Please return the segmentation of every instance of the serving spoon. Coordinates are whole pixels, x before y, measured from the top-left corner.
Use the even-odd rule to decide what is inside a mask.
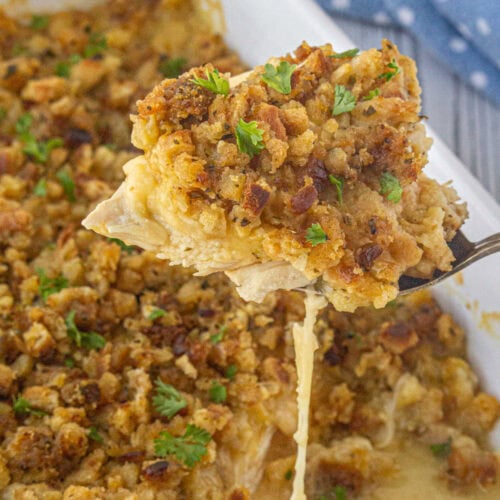
[[[431,278],[425,279],[402,275],[399,280],[399,291],[400,295],[405,295],[428,287],[436,284],[464,269],[474,262],[482,258],[500,251],[500,233],[494,234],[480,241],[475,243],[468,240],[463,233],[459,230],[448,245],[452,252],[455,258],[450,271],[444,272],[436,270]]]

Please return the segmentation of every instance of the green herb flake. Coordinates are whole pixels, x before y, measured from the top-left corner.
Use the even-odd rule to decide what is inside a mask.
[[[284,476],[285,480],[290,481],[292,479],[293,475],[293,471],[290,469],[288,469],[285,474]]]
[[[183,436],[175,437],[171,435],[168,431],[162,431],[159,436],[154,441],[154,446],[155,454],[162,457],[168,455],[174,455],[180,461],[190,468],[200,461],[207,452],[207,443],[211,440],[211,436],[207,431],[192,424],[188,424],[185,432]]]
[[[45,197],[47,194],[47,181],[45,178],[41,178],[34,187],[33,192],[34,195],[40,197]]]
[[[117,238],[108,238],[108,242],[109,241],[118,245],[121,249],[122,250],[129,254],[133,252],[135,247],[130,245],[125,244],[123,241]]]
[[[383,78],[387,81],[391,80],[393,77],[400,73],[400,68],[397,64],[395,59],[393,58],[391,62],[386,66],[392,70],[386,72],[379,75],[378,74],[378,78]]]
[[[211,401],[215,403],[222,403],[226,401],[227,396],[227,392],[226,387],[222,385],[215,381],[213,381],[211,386],[209,390],[209,396]]]
[[[270,87],[283,94],[291,94],[291,77],[297,66],[286,61],[281,61],[277,67],[268,63],[265,66],[265,72],[261,75],[261,79]]]
[[[344,179],[335,177],[333,174],[329,174],[328,178],[329,178],[330,183],[336,187],[337,193],[337,197],[340,204],[344,203],[343,202],[343,197]]]
[[[222,341],[226,332],[227,332],[227,326],[224,325],[220,327],[218,332],[217,333],[210,336],[210,342],[215,345]]]
[[[106,38],[103,34],[99,33],[92,33],[90,35],[88,43],[84,49],[83,54],[84,58],[92,58],[96,56],[101,54],[107,47],[107,42]]]
[[[335,99],[333,109],[333,115],[336,116],[343,113],[352,111],[356,105],[356,99],[354,95],[342,85],[335,85]]]
[[[48,16],[38,15],[33,15],[30,22],[30,28],[39,30],[44,29],[48,26],[49,22],[49,18]]]
[[[7,109],[4,107],[0,106],[0,122],[4,120],[7,116]]]
[[[41,417],[48,414],[45,411],[34,409],[31,405],[28,400],[20,396],[13,399],[13,409],[16,414],[31,414],[38,417]]]
[[[398,179],[392,174],[388,172],[382,174],[380,180],[380,184],[381,188],[380,193],[383,195],[387,195],[387,200],[397,204],[401,199],[403,191],[400,183]]]
[[[66,358],[64,361],[64,365],[69,368],[73,368],[75,365],[75,360],[72,358]]]
[[[346,51],[330,55],[329,57],[332,58],[339,58],[337,59],[350,58],[355,57],[359,52],[359,48],[352,48],[354,49],[346,50]]]
[[[75,184],[71,175],[68,169],[63,168],[56,173],[56,177],[62,186],[64,191],[67,198],[70,202],[76,202],[75,191]]]
[[[306,240],[314,247],[318,245],[326,242],[328,238],[327,235],[319,223],[314,223],[306,230]]]
[[[238,370],[237,366],[235,364],[231,364],[226,368],[225,375],[226,377],[231,380],[234,378]]]
[[[450,437],[444,442],[431,445],[430,444],[430,449],[434,455],[435,456],[439,458],[444,458],[448,457],[451,452],[452,438]]]
[[[66,315],[65,321],[68,337],[75,342],[78,347],[85,347],[92,350],[93,349],[98,350],[103,348],[107,341],[100,335],[94,332],[83,332],[79,330],[74,321],[76,311],[72,310]]]
[[[37,273],[39,280],[39,288],[38,293],[44,303],[50,295],[57,293],[63,289],[68,288],[68,280],[61,274],[54,278],[50,278],[46,275],[45,270],[41,268],[38,268],[34,271]]]
[[[67,62],[61,61],[56,64],[55,69],[54,71],[57,76],[64,78],[69,78],[71,66],[69,62]]]
[[[161,59],[158,65],[158,70],[161,74],[167,78],[177,78],[182,72],[187,62],[186,58],[174,58],[170,59],[166,57],[165,59]]]
[[[153,405],[158,413],[170,419],[182,409],[186,407],[187,403],[185,399],[180,394],[172,385],[166,384],[158,378],[155,382],[156,388],[156,393],[153,397]]]
[[[265,147],[263,140],[263,130],[259,129],[256,121],[245,122],[243,119],[240,119],[236,128],[236,139],[238,148],[240,152],[248,154],[252,158],[255,154],[259,154]]]
[[[197,85],[207,89],[217,94],[227,96],[229,92],[229,82],[226,78],[221,77],[218,70],[214,69],[213,71],[206,70],[206,74],[207,78],[205,79],[197,77],[190,80]]]
[[[148,316],[148,319],[152,321],[154,321],[159,318],[164,317],[167,313],[166,311],[160,308],[154,308]]]
[[[363,101],[367,101],[372,99],[380,95],[380,90],[379,88],[375,88],[375,89],[369,91],[367,95],[363,97]]]
[[[104,439],[103,438],[99,433],[96,427],[93,426],[89,428],[87,436],[92,440],[98,442],[99,444],[103,444],[104,443]]]

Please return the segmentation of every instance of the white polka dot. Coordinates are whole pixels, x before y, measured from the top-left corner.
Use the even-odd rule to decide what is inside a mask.
[[[383,12],[384,11],[380,11],[376,13],[375,13],[373,17],[373,19],[376,23],[381,24],[389,24],[391,20],[387,13]]]
[[[464,24],[460,23],[458,26],[458,31],[464,36],[468,38],[472,38],[472,34],[468,26]]]
[[[350,0],[332,0],[331,5],[332,3],[332,7],[338,9],[342,10],[349,9],[350,7]]]
[[[466,51],[468,47],[468,45],[466,41],[462,38],[458,37],[452,37],[449,42],[449,46],[451,50],[457,53],[462,53]]]
[[[471,82],[473,86],[479,89],[483,89],[487,86],[488,82],[488,78],[486,74],[480,71],[476,71],[471,74],[470,79]]]
[[[411,25],[414,21],[415,17],[415,14],[413,10],[408,7],[404,6],[402,7],[401,7],[397,10],[397,14],[398,18],[402,24],[407,26]]]
[[[482,35],[486,36],[491,34],[491,28],[487,20],[483,18],[478,18],[476,21],[476,25],[478,32]]]

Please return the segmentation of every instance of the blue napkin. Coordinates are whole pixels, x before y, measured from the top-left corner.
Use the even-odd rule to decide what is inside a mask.
[[[500,0],[316,0],[328,13],[344,15],[383,25],[396,25],[410,32],[437,57],[448,66],[464,81],[471,85],[500,106]]]

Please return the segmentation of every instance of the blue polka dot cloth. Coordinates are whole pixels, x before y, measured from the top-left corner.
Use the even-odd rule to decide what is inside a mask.
[[[500,105],[500,0],[315,0],[330,14],[340,14],[382,25],[396,25],[410,32],[437,57],[446,64],[462,79],[481,92],[498,105]]]

